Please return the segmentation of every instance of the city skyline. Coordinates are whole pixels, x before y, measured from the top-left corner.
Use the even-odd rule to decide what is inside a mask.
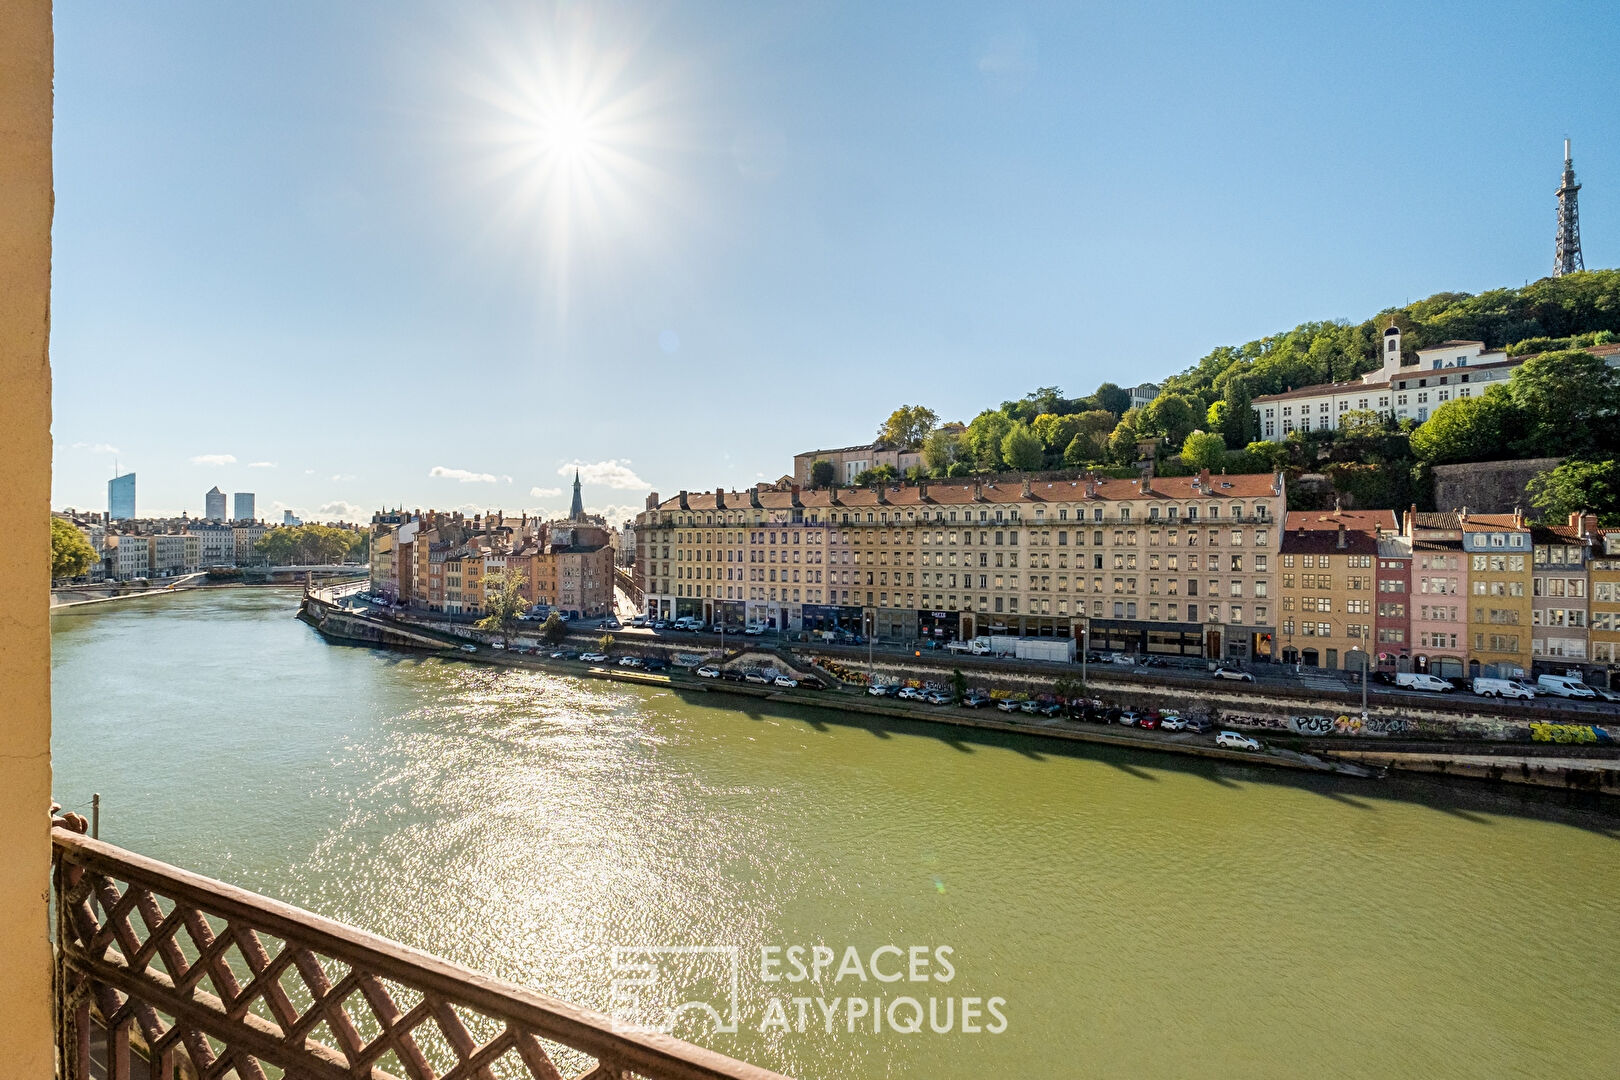
[[[59,14],[56,263],[53,322],[57,505],[99,506],[114,455],[142,477],[142,513],[201,513],[208,486],[261,491],[264,517],[367,517],[378,507],[565,512],[574,467],[581,468],[585,508],[615,520],[639,510],[647,491],[777,479],[801,450],[865,442],[895,405],[917,402],[955,420],[1044,384],[1084,393],[1105,380],[1127,385],[1180,371],[1212,348],[1316,318],[1355,318],[1438,291],[1514,285],[1548,273],[1562,137],[1573,137],[1587,266],[1614,265],[1620,124],[1604,101],[1603,65],[1620,32],[1596,16],[1570,35],[1568,15],[1517,5],[1367,13],[1257,12],[1251,21],[1206,13],[989,12],[959,4],[949,20],[921,11],[751,9],[741,15],[628,8],[445,15],[407,6],[381,17],[348,12]],[[1467,56],[1483,75],[1459,103],[1440,55]],[[483,382],[498,381],[513,422],[490,429]],[[466,408],[430,418],[420,405],[456,388]],[[1332,36],[1358,43],[1328,59],[1311,45]],[[411,425],[410,441],[381,437],[393,417]],[[326,386],[342,408],[309,414]],[[108,365],[146,392],[136,406]]]

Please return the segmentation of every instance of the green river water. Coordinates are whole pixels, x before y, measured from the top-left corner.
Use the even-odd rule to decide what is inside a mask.
[[[100,605],[54,616],[54,790],[60,802],[87,813],[91,791],[102,793],[104,840],[300,905],[591,1008],[613,1008],[614,946],[736,946],[740,959],[738,1034],[683,1029],[694,1041],[806,1079],[882,1076],[1357,1077],[1588,1077],[1620,1074],[1620,819],[1562,806],[1552,799],[1412,783],[1305,779],[1267,770],[894,723],[716,695],[708,698],[328,644],[294,618],[296,591],[239,589]],[[978,1030],[896,1032],[838,1007],[830,1034],[817,1004],[799,1027],[793,997],[893,999],[1004,999]],[[819,987],[760,980],[762,947],[856,948],[867,980],[828,969]],[[949,948],[950,982],[879,982],[864,968],[880,946]],[[725,986],[671,966],[671,974],[720,995]],[[760,1027],[779,998],[788,1024]]]

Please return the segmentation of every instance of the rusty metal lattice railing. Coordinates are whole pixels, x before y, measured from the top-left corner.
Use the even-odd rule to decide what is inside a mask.
[[[66,1080],[89,1080],[93,1045],[109,1080],[153,1077],[258,1080],[558,1080],[572,1072],[596,1080],[638,1077],[678,1080],[783,1080],[777,1074],[662,1035],[616,1028],[610,1019],[307,912],[56,827],[54,831],[59,1075]]]

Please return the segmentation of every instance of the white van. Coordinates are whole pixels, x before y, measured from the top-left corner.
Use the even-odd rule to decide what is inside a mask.
[[[978,639],[971,640],[953,640],[946,643],[945,647],[947,651],[959,653],[968,653],[974,655],[987,655],[990,651],[989,642]]]
[[[1587,686],[1578,678],[1562,675],[1541,675],[1537,680],[1536,687],[1537,691],[1547,695],[1579,699],[1594,699],[1598,696],[1593,689]]]
[[[1396,687],[1409,690],[1430,691],[1444,693],[1454,691],[1455,687],[1448,681],[1426,673],[1399,673],[1395,675]]]
[[[1472,688],[1475,695],[1500,698],[1534,699],[1536,693],[1528,686],[1515,680],[1487,677],[1475,677],[1472,682]]]

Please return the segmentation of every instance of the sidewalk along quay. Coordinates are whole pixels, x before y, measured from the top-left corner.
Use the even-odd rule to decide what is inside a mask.
[[[771,649],[754,641],[724,651],[691,637],[676,641],[615,638],[614,653],[606,662],[583,662],[577,654],[593,646],[596,634],[584,633],[556,646],[543,645],[519,632],[508,643],[470,626],[355,611],[316,594],[306,597],[299,616],[331,641],[409,649],[436,649],[463,661],[564,671],[581,677],[668,687],[683,693],[724,694],[775,700],[859,714],[1235,761],[1317,772],[1369,777],[1404,764],[1406,749],[1427,750],[1444,743],[1451,752],[1569,754],[1571,747],[1544,742],[1506,743],[1522,727],[1528,741],[1529,726],[1516,719],[1475,712],[1428,714],[1410,710],[1371,716],[1365,725],[1339,703],[1302,695],[1273,700],[1272,687],[1187,679],[1092,677],[1083,696],[1054,716],[877,698],[866,693],[865,673],[803,646]],[[1053,678],[1003,671],[994,679],[960,664],[969,683],[994,695],[992,701],[1054,701]],[[921,686],[931,683],[949,693],[954,665],[921,664],[913,657],[873,666],[877,681]],[[1620,791],[1612,777],[1593,785],[1585,772],[1565,785],[1552,784],[1545,769],[1532,781],[1520,781],[1521,771],[1507,767],[1487,774],[1464,769],[1448,772],[1423,765],[1421,770],[1439,775],[1537,784],[1613,794]],[[1620,729],[1587,724],[1560,726],[1583,730],[1586,743],[1577,750],[1598,758],[1616,754],[1612,744]],[[1224,727],[1260,736],[1261,750],[1229,749],[1215,745],[1213,732]],[[1211,732],[1166,731],[1156,725],[1161,714],[1209,718]],[[742,681],[744,671],[779,673],[800,682],[793,688]],[[1339,752],[1376,739],[1381,757],[1361,763]],[[622,654],[664,662],[670,669],[657,672],[619,665]],[[694,669],[709,664],[721,669],[729,678],[699,678]],[[1154,727],[1120,720],[1131,709],[1140,710]],[[1302,706],[1322,707],[1330,712],[1306,712]]]

